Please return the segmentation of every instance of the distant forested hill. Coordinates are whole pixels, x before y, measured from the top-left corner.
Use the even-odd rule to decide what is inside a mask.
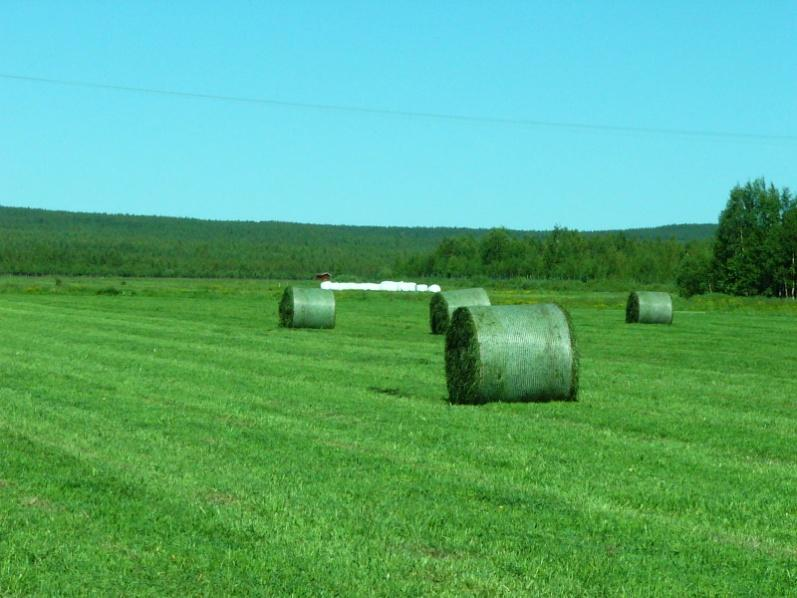
[[[27,274],[284,278],[304,278],[322,270],[344,275],[387,278],[401,275],[403,266],[412,257],[434,251],[444,239],[466,236],[482,239],[489,231],[480,229],[340,226],[269,222],[212,221],[182,218],[96,214],[7,207],[0,206],[0,274]],[[714,233],[716,225],[674,225],[665,227],[624,231],[627,236],[639,239],[671,238],[681,241],[710,238]],[[545,237],[550,233],[541,231],[507,231],[514,237]]]
[[[585,234],[593,234],[622,233],[631,238],[640,239],[673,239],[684,242],[695,241],[700,241],[713,238],[717,230],[717,224],[706,223],[708,224],[677,224],[655,227],[605,231],[585,231]]]

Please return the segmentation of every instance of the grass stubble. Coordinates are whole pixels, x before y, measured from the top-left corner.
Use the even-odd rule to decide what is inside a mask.
[[[623,295],[500,292],[496,304],[558,299],[569,309],[578,334],[581,359],[579,402],[493,403],[477,407],[448,405],[441,337],[428,334],[427,296],[339,293],[336,331],[281,330],[272,313],[282,291],[275,284],[214,283],[129,281],[123,294],[69,293],[69,280],[56,291],[27,292],[20,284],[0,292],[0,456],[0,595],[115,593],[142,595],[247,594],[477,594],[790,595],[797,580],[797,459],[795,452],[796,310],[761,308],[755,300],[712,309],[707,302],[681,302],[676,326],[630,327],[623,324]]]

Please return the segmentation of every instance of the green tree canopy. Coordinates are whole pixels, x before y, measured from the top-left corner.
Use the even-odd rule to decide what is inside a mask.
[[[788,189],[778,190],[773,184],[767,185],[764,179],[757,179],[742,186],[738,185],[732,189],[726,206],[720,216],[713,256],[712,272],[717,290],[731,294],[744,295],[764,294],[769,295],[784,295],[786,290],[785,277],[788,267],[788,248],[793,240],[793,233],[785,229],[788,214],[795,210],[795,202]],[[792,217],[788,215],[789,227]]]

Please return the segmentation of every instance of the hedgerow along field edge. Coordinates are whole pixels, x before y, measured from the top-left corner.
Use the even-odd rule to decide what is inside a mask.
[[[797,582],[797,458],[795,454],[796,309],[784,303],[715,298],[676,302],[673,326],[625,325],[625,293],[490,292],[494,304],[557,301],[571,310],[581,354],[581,385],[578,403],[449,405],[446,400],[442,337],[428,333],[428,295],[339,293],[336,330],[280,330],[277,317],[280,283],[256,281],[64,280],[0,279],[0,553],[0,593],[276,594],[602,594],[789,594]]]

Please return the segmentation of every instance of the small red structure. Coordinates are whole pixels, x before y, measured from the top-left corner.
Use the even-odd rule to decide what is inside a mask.
[[[331,275],[328,271],[323,273],[319,273],[314,276],[315,281],[316,280],[323,281],[330,281],[331,279]]]

